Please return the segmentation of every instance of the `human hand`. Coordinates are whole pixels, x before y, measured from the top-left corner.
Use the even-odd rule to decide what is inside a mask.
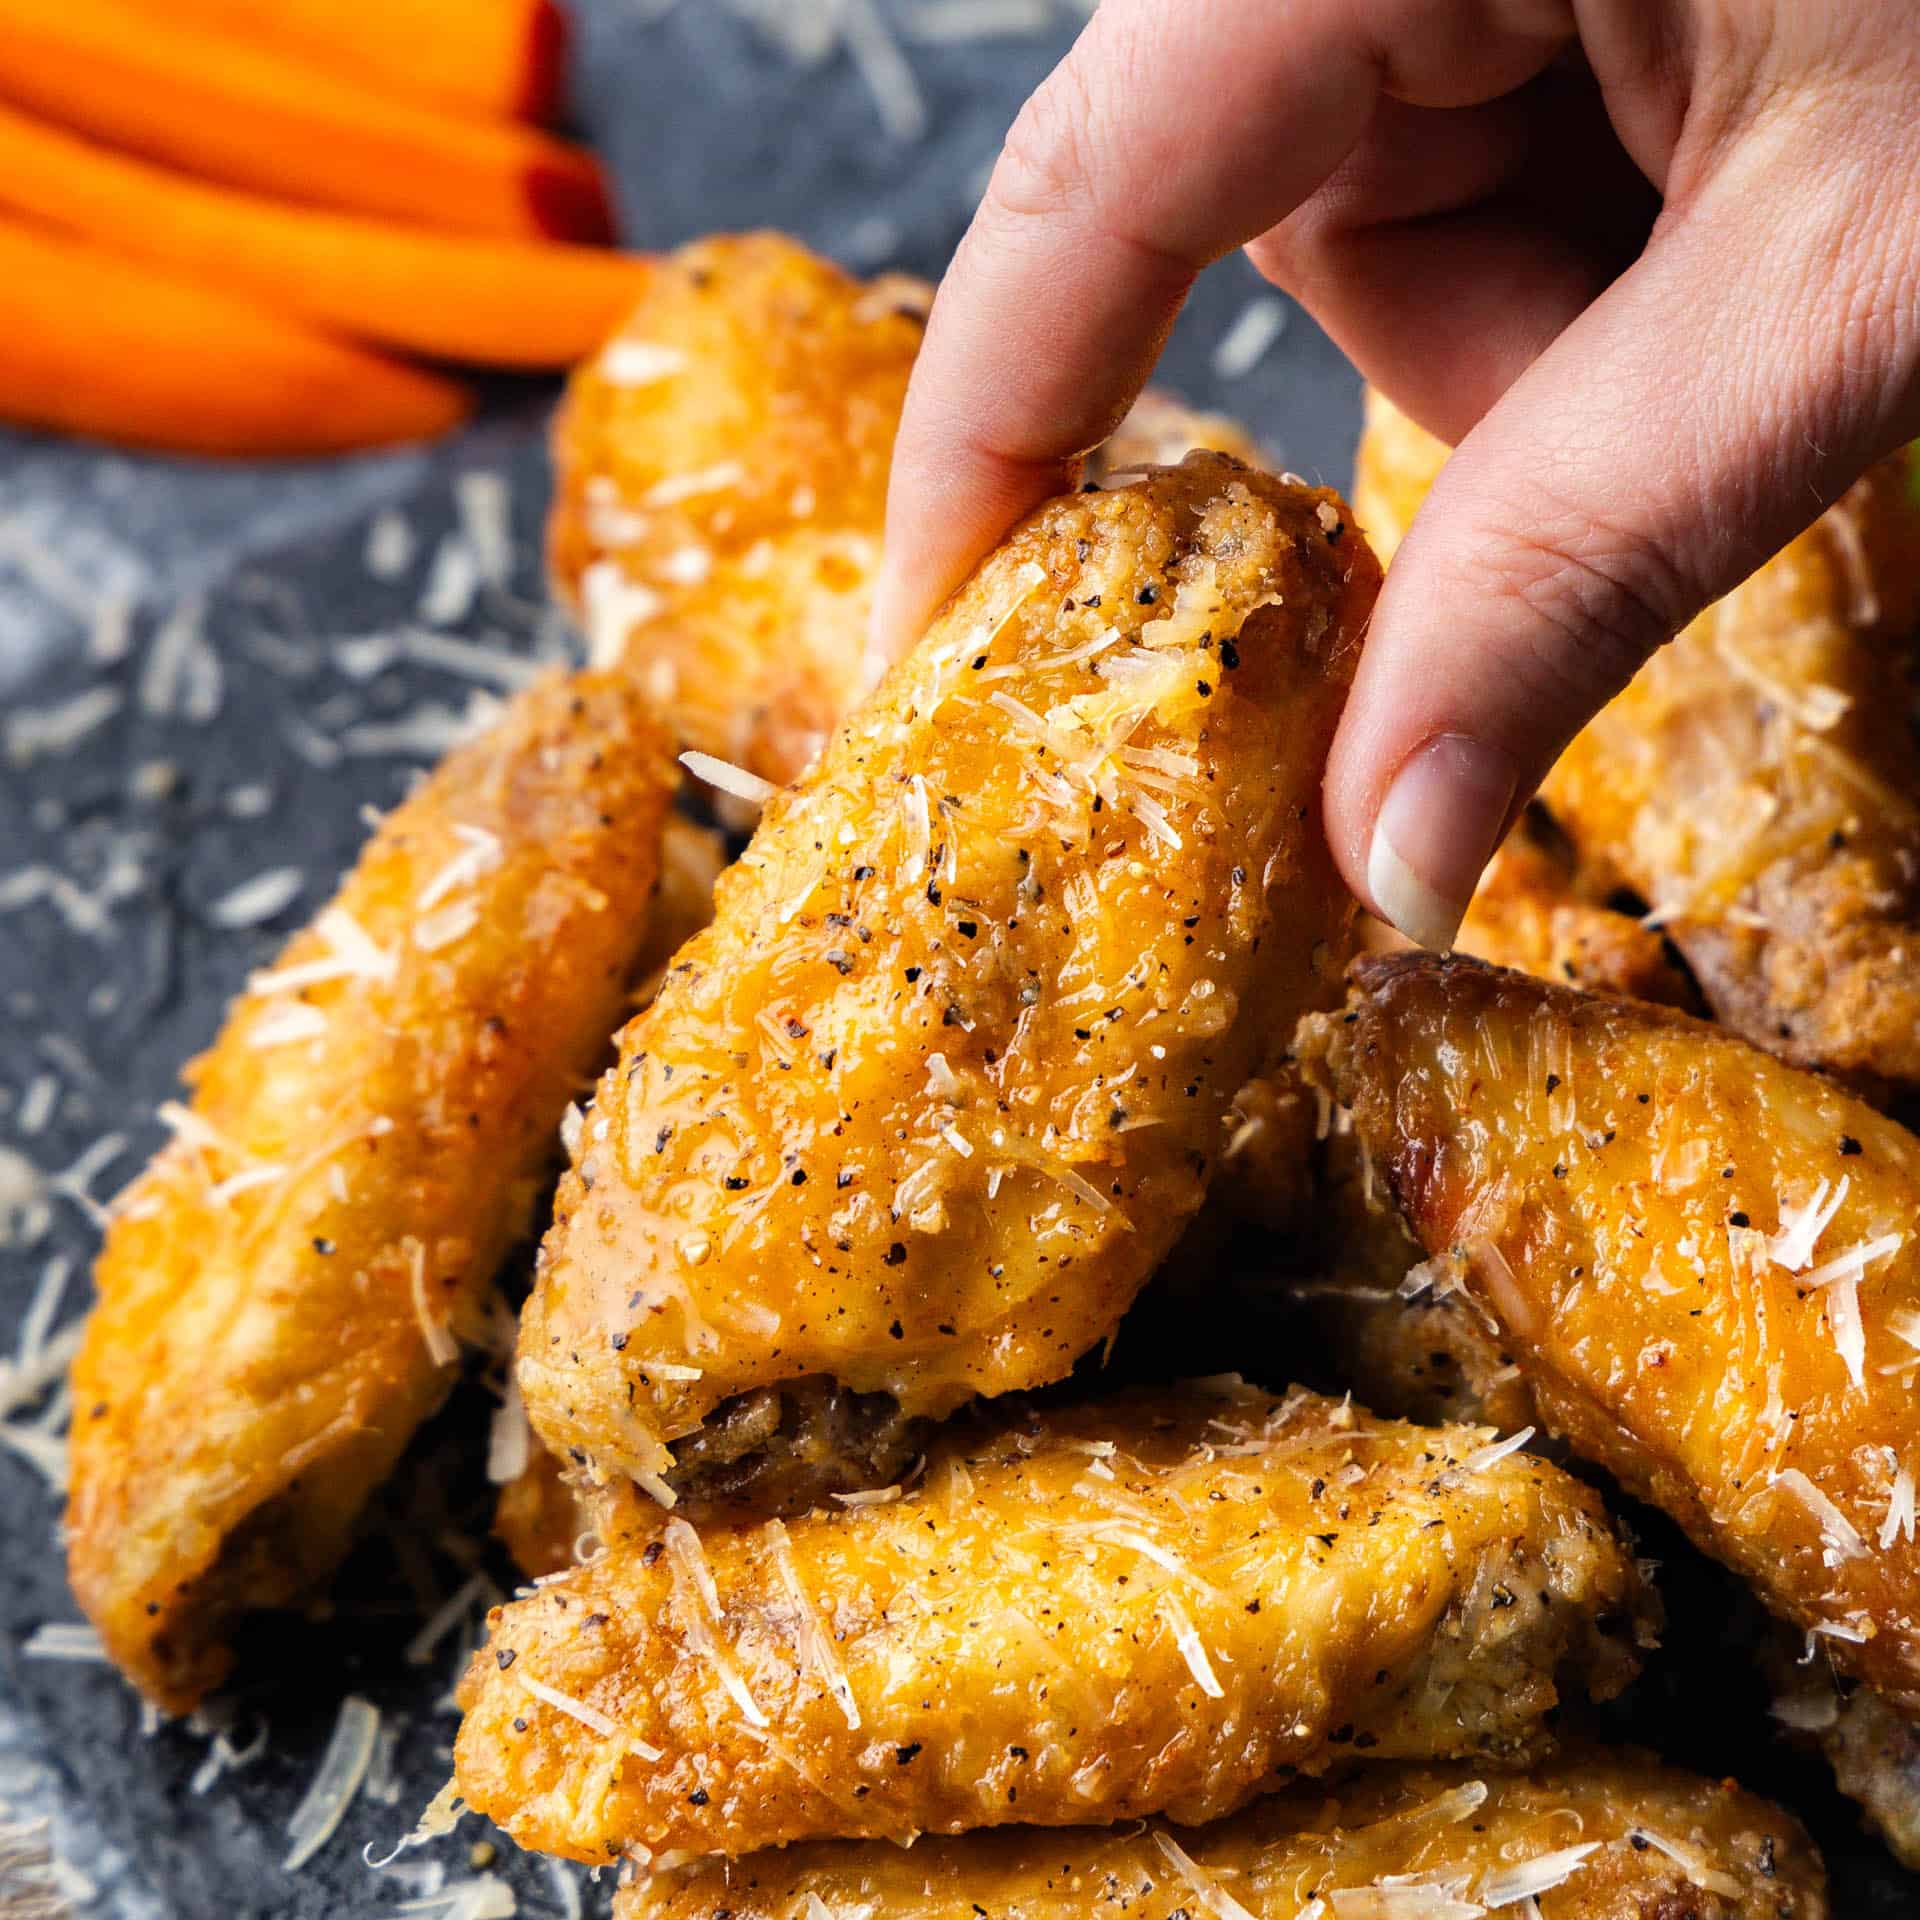
[[[874,646],[900,653],[974,560],[1030,506],[1075,481],[1079,456],[1110,433],[1144,383],[1198,269],[1236,247],[1309,308],[1370,379],[1458,450],[1399,550],[1328,767],[1324,811],[1333,854],[1359,897],[1422,945],[1448,945],[1482,865],[1563,745],[1662,642],[1804,526],[1872,461],[1920,430],[1920,19],[1905,0],[1109,0],[1020,116],[936,303],[897,442]]]

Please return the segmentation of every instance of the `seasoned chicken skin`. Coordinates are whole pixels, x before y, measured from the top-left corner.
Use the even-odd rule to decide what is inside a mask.
[[[1920,1330],[1920,1141],[1829,1081],[1783,1064],[1724,1031],[1661,1008],[1568,992],[1470,962],[1409,955],[1362,961],[1347,1013],[1304,1022],[1299,1043],[1307,1069],[1353,1110],[1355,1127],[1422,1241],[1501,1330],[1547,1423],[1751,1581],[1776,1613],[1821,1637],[1833,1660],[1909,1709],[1920,1703],[1920,1548],[1913,1536],[1916,1435],[1913,1388]]]
[[[582,615],[597,663],[630,665],[686,743],[782,786],[799,777],[864,690],[864,657],[893,443],[932,288],[897,273],[863,283],[778,233],[705,238],[662,260],[616,335],[572,376],[554,428],[555,497],[547,534],[554,587]],[[1236,423],[1149,392],[1093,462],[1094,473],[1178,459],[1196,445],[1256,460],[1252,441]]]
[[[496,1613],[461,1687],[458,1792],[524,1845],[597,1861],[629,1848],[740,1852],[797,1840],[1123,1820],[1165,1809],[1186,1822],[1218,1817],[1298,1773],[1364,1758],[1473,1756],[1491,1763],[1523,1761],[1546,1743],[1543,1718],[1565,1691],[1611,1694],[1630,1676],[1653,1601],[1595,1494],[1530,1456],[1486,1459],[1487,1429],[1391,1425],[1302,1390],[1278,1401],[1233,1382],[943,1432],[922,1478],[895,1499],[762,1523],[691,1527],[675,1517]]]
[[[628,664],[686,743],[784,785],[804,770],[861,691],[862,660],[895,430],[922,330],[925,291],[888,280],[867,287],[787,238],[767,233],[702,240],[663,260],[619,332],[572,377],[554,429],[555,498],[547,532],[552,582],[583,616],[596,661]]]
[[[1105,1336],[1201,1201],[1231,1101],[1273,1030],[1327,995],[1349,943],[1350,910],[1321,837],[1317,786],[1378,575],[1335,498],[1199,453],[1135,486],[1048,503],[991,555],[801,784],[774,798],[750,847],[720,883],[716,922],[683,950],[654,1004],[627,1028],[582,1130],[521,1326],[519,1377],[532,1422],[555,1449],[669,1492],[669,1448],[739,1396],[825,1378],[858,1394],[889,1394],[909,1419],[1056,1378]]]
[[[1657,654],[1570,746],[1541,789],[1584,866],[1609,871],[1651,902],[1719,1020],[1786,1059],[1851,1075],[1869,1088],[1920,1084],[1920,755],[1910,720],[1920,608],[1920,473],[1912,448],[1881,462],[1822,518]],[[1445,449],[1373,396],[1361,450],[1355,506],[1380,551],[1388,554],[1442,464]]]
[[[1042,1831],[1017,1829],[922,1841],[908,1852],[876,1842],[813,1845],[732,1862],[700,1861],[642,1878],[615,1897],[614,1920],[786,1920],[821,1903],[828,1914],[862,1913],[879,1920],[1078,1920],[1090,1914],[1173,1920],[1184,1914],[1299,1920],[1306,1915],[1445,1916],[1500,1910],[1552,1920],[1824,1920],[1828,1910],[1823,1863],[1796,1820],[1726,1781],[1707,1781],[1636,1755],[1595,1752],[1577,1754],[1526,1776],[1482,1775],[1467,1767],[1392,1766],[1367,1771],[1332,1790],[1295,1788],[1199,1831],[1151,1825]],[[1538,1885],[1537,1908],[1523,1894]]]
[[[186,1710],[230,1668],[226,1633],[238,1613],[297,1600],[339,1560],[363,1502],[452,1383],[458,1340],[482,1333],[495,1266],[526,1221],[561,1113],[617,1022],[645,929],[674,769],[665,737],[634,691],[618,678],[592,674],[537,683],[387,818],[334,902],[237,1004],[217,1042],[190,1070],[194,1102],[114,1220],[96,1271],[99,1300],[74,1368],[70,1566],[74,1589],[115,1661],[161,1707]]]

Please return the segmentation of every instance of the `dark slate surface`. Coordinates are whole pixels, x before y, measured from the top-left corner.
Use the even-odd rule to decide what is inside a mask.
[[[389,805],[430,752],[393,741],[394,721],[457,717],[484,685],[406,654],[440,543],[459,532],[458,476],[497,473],[511,484],[516,569],[441,630],[528,658],[559,657],[571,641],[541,610],[537,539],[547,488],[541,436],[551,390],[505,387],[479,426],[445,449],[301,467],[217,468],[104,454],[26,436],[0,435],[0,1352],[53,1260],[71,1264],[62,1320],[80,1309],[95,1232],[69,1171],[80,1161],[95,1195],[111,1194],[161,1136],[152,1114],[242,978],[321,902],[362,839],[361,807]],[[391,1845],[444,1776],[453,1721],[442,1705],[471,1616],[415,1666],[403,1652],[432,1596],[454,1593],[474,1572],[458,1543],[485,1524],[476,1457],[489,1399],[463,1387],[389,1493],[325,1621],[263,1626],[246,1647],[245,1682],[223,1706],[234,1747],[269,1726],[259,1759],[209,1780],[210,1731],[151,1724],[107,1669],[21,1656],[37,1625],[76,1618],[59,1569],[57,1501],[34,1472],[0,1448],[0,1818],[49,1816],[75,1911],[145,1920],[268,1915],[354,1920],[490,1869],[512,1882],[525,1915],[604,1910],[609,1888],[512,1853],[474,1861],[478,1823],[376,1877],[359,1856]],[[629,238],[650,247],[723,226],[780,225],[864,271],[891,264],[936,273],[962,228],[1007,120],[1068,40],[1082,11],[1066,0],[1016,0],[999,11],[1020,30],[964,45],[911,36],[934,0],[596,0],[586,17],[575,87],[582,118],[618,170]],[[1699,1765],[1777,1787],[1816,1820],[1837,1871],[1842,1915],[1908,1913],[1916,1884],[1886,1872],[1812,1771],[1769,1745],[1732,1595],[1698,1570],[1673,1582],[1690,1656],[1664,1661],[1641,1687],[1624,1729]],[[1300,313],[1250,375],[1219,382],[1210,355],[1259,283],[1237,260],[1206,277],[1169,353],[1167,384],[1248,418],[1286,465],[1344,483],[1358,422],[1354,377]],[[365,1793],[303,1874],[282,1873],[286,1822],[348,1691],[373,1699],[398,1735],[388,1801]],[[877,16],[899,30],[917,105],[884,124],[868,72],[848,50]],[[298,896],[264,928],[223,932],[208,912],[238,881],[288,865],[304,876]],[[1183,1363],[1284,1377],[1292,1364],[1281,1341],[1206,1351],[1187,1314]],[[415,551],[396,579],[374,579],[364,562],[369,526],[382,511],[401,515]],[[40,747],[48,717],[105,688],[119,703],[71,747]],[[162,672],[184,618],[200,634],[176,676]],[[1169,1344],[1145,1333],[1132,1346],[1165,1364]],[[0,1916],[19,1889],[0,1866]]]

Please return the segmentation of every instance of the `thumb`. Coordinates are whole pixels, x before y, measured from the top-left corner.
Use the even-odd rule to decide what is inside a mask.
[[[1351,887],[1384,919],[1424,946],[1449,946],[1482,867],[1562,747],[1663,642],[1803,528],[1871,462],[1920,430],[1920,194],[1859,121],[1809,140],[1803,102],[1797,130],[1756,125],[1682,206],[1672,200],[1646,252],[1534,362],[1466,437],[1411,526],[1383,589],[1326,778],[1329,843]],[[1837,159],[1822,169],[1805,158],[1823,150]]]

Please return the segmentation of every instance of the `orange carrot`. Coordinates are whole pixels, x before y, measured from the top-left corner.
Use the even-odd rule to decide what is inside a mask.
[[[471,409],[468,394],[454,382],[317,333],[239,300],[160,274],[84,243],[15,221],[0,221],[0,416],[18,424],[67,431],[131,447],[225,456],[311,455],[434,437],[458,425]]]
[[[597,347],[636,299],[649,269],[645,257],[553,243],[498,242],[307,210],[202,184],[101,148],[0,106],[0,204],[119,251],[341,332],[439,358],[510,367],[566,367]]]
[[[221,32],[285,53],[389,95],[457,112],[537,120],[551,117],[562,97],[567,45],[567,18],[551,0],[323,0],[167,0],[168,19]]]
[[[175,25],[161,8],[136,8],[118,0],[0,0],[0,96],[69,128],[202,177],[293,200],[498,237],[605,241],[612,229],[603,179],[592,154],[533,129],[502,123],[475,123],[406,103],[240,41]],[[340,0],[351,11],[364,0]]]

